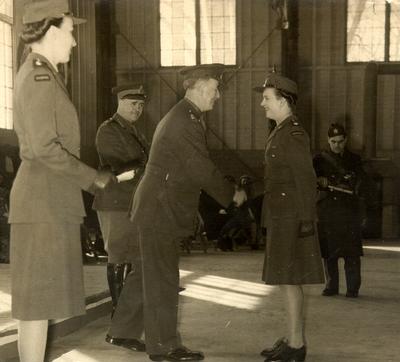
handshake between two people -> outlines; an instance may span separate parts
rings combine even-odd
[[[114,184],[118,182],[117,178],[112,172],[103,170],[99,170],[92,184],[87,191],[93,194],[97,194],[96,193],[105,189],[112,184]]]

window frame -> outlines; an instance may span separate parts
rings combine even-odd
[[[200,0],[195,0],[195,22],[196,44],[196,55],[195,53],[196,64],[190,65],[161,65],[161,26],[160,1],[161,0],[157,1],[158,27],[158,38],[159,46],[158,61],[160,69],[174,69],[178,70],[184,67],[189,66],[195,66],[208,63],[201,63],[201,53],[200,18]],[[235,69],[239,65],[238,42],[238,0],[234,0],[235,2],[235,29],[236,33],[235,56],[236,60],[235,64],[223,64],[226,69]]]
[[[11,56],[12,78],[13,88],[11,88],[14,89],[16,63],[15,65],[15,56],[14,52],[15,52],[14,34],[15,30],[14,17],[12,17],[0,12],[0,21],[1,21],[10,25],[11,29]],[[1,125],[0,126],[0,133],[5,134],[13,134],[14,132],[14,110],[12,107],[12,116],[13,114],[11,128],[6,128]],[[15,15],[15,3],[16,2],[12,1],[13,12],[13,16]]]
[[[390,54],[390,27],[391,3],[385,0],[385,28],[384,26],[385,31],[384,36],[385,40],[384,49],[384,60],[380,61],[380,60],[350,61],[347,59],[348,39],[348,30],[347,26],[348,22],[348,4],[349,0],[345,0],[345,10],[344,8],[345,15],[345,25],[346,23],[344,38],[344,63],[351,65],[359,65],[364,64],[370,62],[377,63],[378,65],[385,66],[385,70],[389,67],[394,66],[398,67],[400,64],[400,60],[392,60],[394,61],[389,60]]]

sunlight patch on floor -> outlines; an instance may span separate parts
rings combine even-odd
[[[368,249],[378,250],[387,251],[400,252],[400,247],[394,246],[363,246],[363,248]]]
[[[184,270],[180,269],[179,272],[179,274],[181,278],[193,274],[193,272],[191,271]]]
[[[272,286],[234,279],[221,277],[212,275],[207,275],[197,279],[192,282],[194,283],[209,286],[217,288],[228,289],[237,292],[245,293],[253,295],[259,295],[261,296],[270,294],[274,287]]]
[[[3,313],[10,310],[11,302],[11,295],[8,293],[7,293],[0,291],[0,313]]]
[[[211,302],[218,304],[241,309],[254,310],[259,304],[260,297],[250,296],[238,293],[202,286],[197,285],[193,284],[186,284],[186,290],[180,293],[181,295],[192,298],[200,300]]]
[[[78,350],[73,350],[69,352],[64,354],[58,358],[52,361],[55,362],[99,362],[99,360],[93,358],[84,353],[83,353]]]

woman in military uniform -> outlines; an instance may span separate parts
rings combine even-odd
[[[26,5],[23,21],[24,26],[21,38],[32,50],[16,76],[14,93],[15,127],[19,142],[21,162],[11,192],[10,200],[11,246],[12,317],[18,320],[18,347],[21,362],[40,362],[44,360],[48,323],[48,319],[65,318],[85,313],[84,294],[80,237],[80,224],[85,215],[81,193],[81,189],[94,191],[98,188],[104,188],[113,178],[112,174],[99,172],[79,161],[80,132],[77,114],[57,69],[57,65],[69,61],[71,50],[76,44],[72,32],[74,23],[81,23],[83,19],[72,18],[67,0],[50,0],[30,3]]]
[[[265,194],[263,208],[263,222],[267,229],[267,237],[263,276],[266,284],[279,286],[284,298],[287,314],[288,336],[278,340],[274,347],[265,349],[260,353],[269,361],[304,361],[306,353],[303,318],[303,307],[304,299],[302,285],[324,283],[324,278],[317,237],[315,233],[316,205],[316,178],[313,168],[308,134],[293,115],[297,97],[297,84],[285,77],[273,73],[268,76],[263,85],[253,89],[263,94],[261,106],[265,109],[266,117],[275,121],[276,126],[268,137],[265,152]]]

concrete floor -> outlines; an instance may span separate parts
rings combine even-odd
[[[263,361],[258,352],[273,343],[276,338],[284,335],[284,317],[281,297],[276,289],[263,285],[260,281],[263,258],[263,252],[240,251],[229,253],[214,252],[208,254],[196,253],[181,258],[182,284],[187,288],[181,298],[181,317],[180,328],[184,342],[189,348],[202,350],[209,362],[242,362]],[[345,288],[342,280],[341,295],[334,297],[320,297],[322,285],[304,287],[307,296],[306,311],[306,329],[308,348],[307,362],[367,361],[380,361],[389,362],[400,361],[400,345],[399,341],[400,323],[400,244],[378,243],[367,244],[362,265],[363,285],[358,299],[349,299],[344,297]],[[107,344],[104,340],[109,321],[107,316],[86,326],[73,334],[55,341],[50,350],[50,361],[67,362],[94,362],[98,361],[133,362],[149,361],[146,354],[127,351]]]

